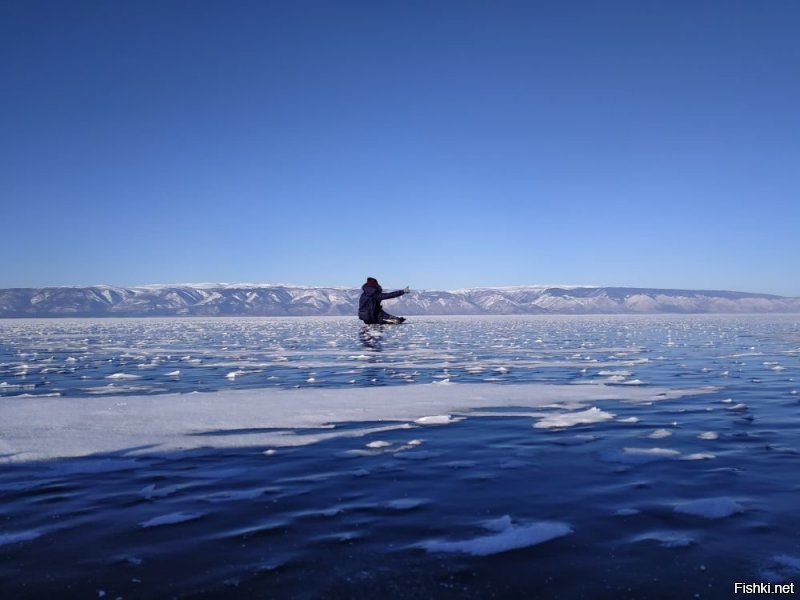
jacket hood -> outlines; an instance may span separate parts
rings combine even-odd
[[[374,285],[369,283],[365,283],[361,288],[362,292],[368,296],[371,296],[377,293],[382,293],[382,287],[376,284]]]

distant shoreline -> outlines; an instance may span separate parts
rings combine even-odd
[[[0,318],[130,318],[153,317],[267,317],[346,316],[356,315],[359,289],[351,288],[249,284],[196,285],[128,287],[86,286],[0,289]],[[394,313],[406,316],[548,315],[683,314],[800,314],[800,299],[748,292],[581,286],[515,286],[500,288],[474,288],[454,290],[417,290],[399,299],[387,301]]]

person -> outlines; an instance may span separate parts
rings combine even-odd
[[[399,324],[406,320],[404,317],[396,317],[384,311],[381,304],[382,300],[399,297],[410,292],[410,288],[406,287],[405,289],[392,292],[384,292],[376,279],[372,277],[368,277],[366,282],[362,287],[362,293],[359,300],[359,304],[358,317],[367,324]]]

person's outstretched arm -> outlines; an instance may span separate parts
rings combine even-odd
[[[406,287],[405,289],[393,291],[394,292],[384,292],[379,295],[379,300],[389,299],[398,297],[410,292],[410,288]]]

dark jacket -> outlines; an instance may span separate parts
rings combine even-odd
[[[359,300],[359,310],[358,315],[361,320],[367,323],[377,322],[380,318],[382,311],[381,301],[387,299],[395,298],[403,295],[405,291],[399,290],[392,292],[384,293],[382,287],[378,284],[375,285],[367,283],[362,286],[362,293]]]

